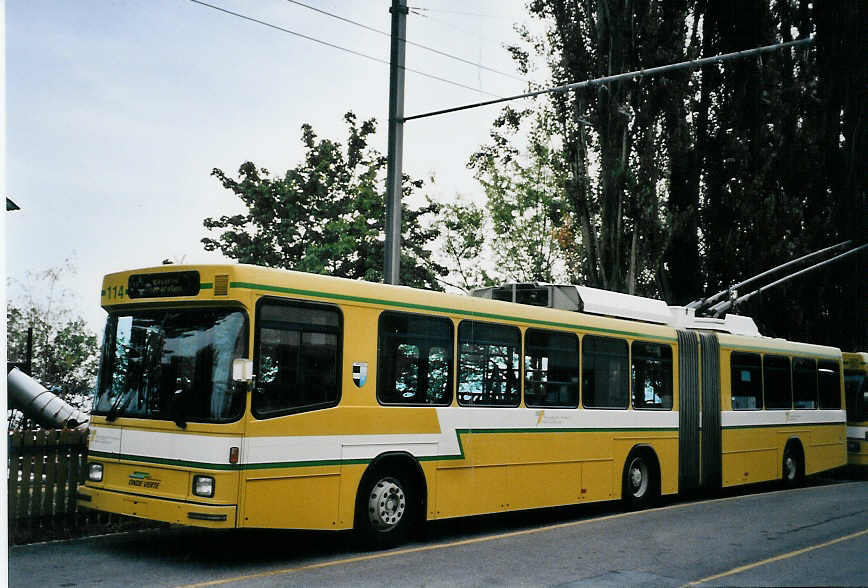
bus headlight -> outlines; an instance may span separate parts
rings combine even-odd
[[[193,494],[202,497],[214,497],[215,483],[214,477],[197,475],[193,479]]]
[[[88,480],[95,482],[101,482],[103,479],[103,465],[99,463],[88,463]]]

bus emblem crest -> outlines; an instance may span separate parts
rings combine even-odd
[[[360,388],[364,386],[367,380],[368,366],[367,362],[353,362],[353,371],[352,375],[354,383]]]

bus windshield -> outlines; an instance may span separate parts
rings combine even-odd
[[[845,385],[847,405],[848,420],[852,422],[866,420],[868,420],[868,385],[866,385],[866,377],[865,372],[845,370]]]
[[[110,421],[120,416],[174,421],[183,428],[187,421],[202,422],[226,422],[239,419],[244,409],[243,387],[237,389],[232,379],[232,364],[234,359],[247,356],[247,315],[241,310],[199,308],[122,312],[110,315],[107,322],[100,380],[93,408],[93,414],[106,415]]]

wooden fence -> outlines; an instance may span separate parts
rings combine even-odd
[[[87,460],[87,431],[25,430],[8,432],[8,507],[10,544],[75,536],[129,526],[130,518],[86,509],[79,510],[76,505],[76,486],[85,479]],[[142,522],[132,524],[141,527]]]

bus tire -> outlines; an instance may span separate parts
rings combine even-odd
[[[366,473],[361,483],[356,505],[355,529],[363,549],[383,549],[403,543],[409,538],[414,522],[418,519],[417,506],[419,502],[415,494],[415,488],[406,474],[399,470],[375,468]]]
[[[649,507],[656,501],[659,491],[659,477],[657,465],[650,450],[635,449],[630,452],[625,463],[622,479],[622,498],[625,505],[629,510],[640,510]]]
[[[804,476],[805,466],[802,452],[796,442],[789,442],[786,447],[783,455],[782,466],[782,483],[785,488],[795,488],[801,486],[804,480]]]

